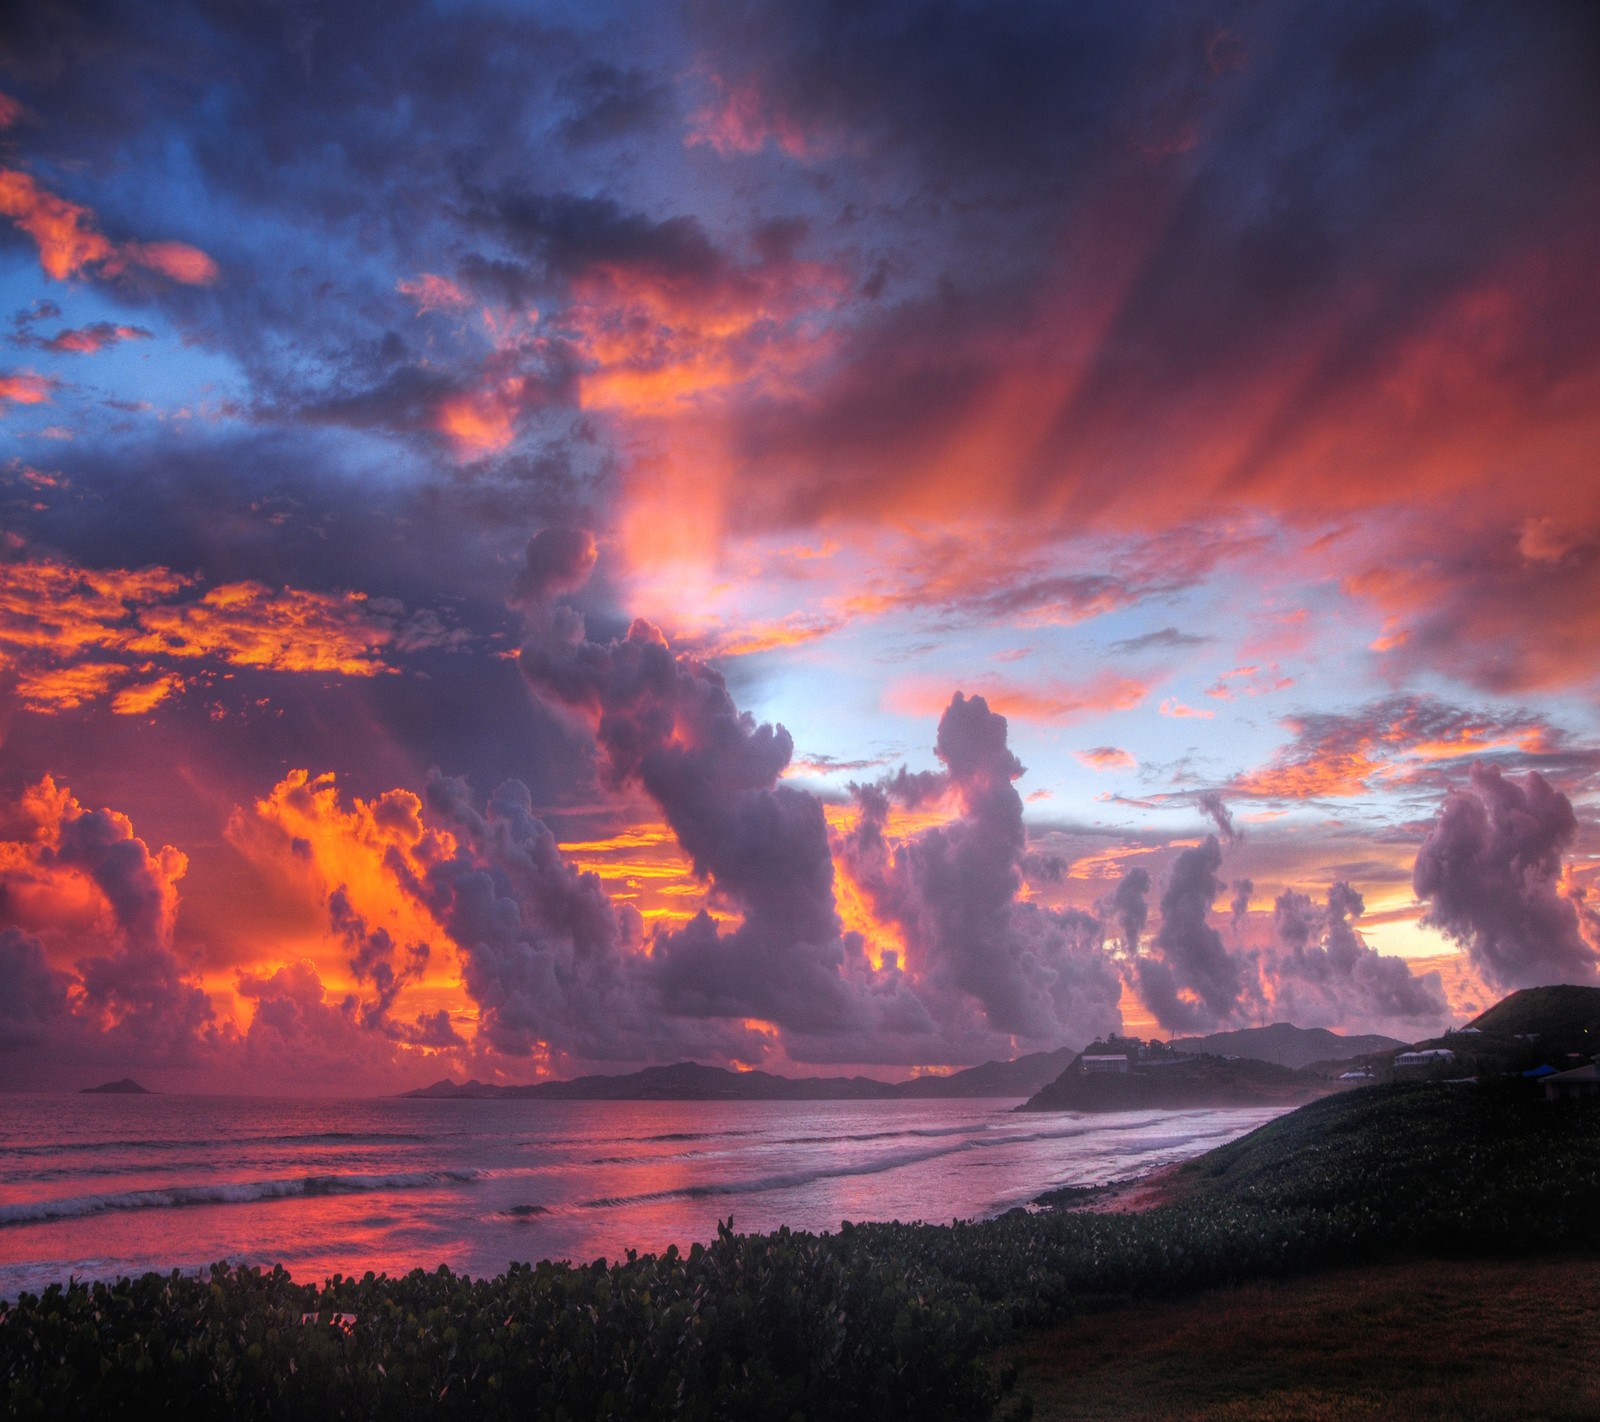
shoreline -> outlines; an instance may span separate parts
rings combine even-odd
[[[1034,1198],[1033,1205],[1042,1212],[1056,1214],[1109,1214],[1142,1213],[1176,1202],[1186,1194],[1177,1178],[1188,1160],[1165,1164],[1125,1179],[1092,1186],[1068,1186],[1045,1192]]]

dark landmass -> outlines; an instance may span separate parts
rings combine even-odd
[[[1586,1044],[1591,1051],[1600,1051],[1600,987],[1559,985],[1518,990],[1473,1020],[1467,1027],[1483,1033],[1501,1036],[1536,1035],[1567,1050],[1581,1050]]]
[[[1414,1044],[1416,1049],[1445,1048],[1457,1058],[1446,1074],[1457,1076],[1496,1077],[1547,1067],[1563,1071],[1592,1061],[1600,1050],[1600,988],[1571,985],[1561,985],[1517,990],[1462,1028]],[[1338,1064],[1340,1070],[1366,1069],[1381,1081],[1393,1080],[1393,1051],[1382,1051]],[[1337,1075],[1330,1061],[1325,1074]]]
[[[1033,1422],[1098,1422],[1107,1418],[1182,1418],[1186,1422],[1282,1422],[1286,1419],[1455,1418],[1483,1422],[1569,1422],[1600,1416],[1600,1257],[1547,1258],[1531,1269],[1526,1260],[1426,1259],[1336,1269],[1307,1278],[1224,1286],[1195,1298],[1086,1312],[1066,1326],[1040,1331],[1006,1350],[1005,1362],[1022,1370],[1019,1385],[1034,1402]]]
[[[1296,1069],[1304,1069],[1318,1063],[1334,1063],[1369,1054],[1404,1050],[1409,1044],[1397,1039],[1375,1034],[1345,1036],[1322,1028],[1304,1028],[1281,1022],[1263,1027],[1213,1033],[1203,1037],[1174,1039],[1169,1045],[1172,1050],[1182,1053],[1240,1057],[1269,1062]]]
[[[726,1225],[710,1245],[605,1263],[517,1265],[497,1278],[471,1280],[445,1269],[298,1284],[285,1272],[216,1265],[209,1275],[153,1274],[111,1285],[73,1282],[0,1308],[0,1413],[21,1417],[152,1415],[462,1419],[467,1422],[563,1415],[571,1419],[822,1417],[878,1422],[1028,1415],[1006,1398],[1007,1369],[1043,1331],[1101,1321],[1130,1348],[1144,1348],[1139,1311],[1197,1300],[1189,1317],[1210,1316],[1221,1288],[1425,1260],[1506,1261],[1517,1278],[1600,1251],[1600,1101],[1547,1102],[1521,1077],[1492,1082],[1379,1085],[1330,1095],[1169,1172],[1158,1204],[1135,1212],[1015,1209],[983,1223],[846,1225],[836,1234],[737,1235]],[[1300,1351],[1319,1343],[1344,1384],[1360,1392],[1360,1415],[1404,1415],[1358,1387],[1370,1366],[1360,1336],[1419,1337],[1466,1300],[1421,1295],[1416,1309],[1357,1319],[1326,1309]],[[1452,1352],[1502,1377],[1512,1361],[1537,1381],[1542,1350],[1593,1337],[1590,1311],[1549,1339],[1539,1299],[1528,1294],[1514,1354],[1501,1335],[1458,1330]],[[1220,1413],[1225,1417],[1350,1416],[1318,1396],[1301,1408]],[[1225,1315],[1236,1324],[1234,1352],[1249,1326],[1250,1303]],[[1124,1402],[1142,1399],[1147,1369],[1133,1373]],[[1441,1415],[1515,1416],[1450,1405]],[[1590,1366],[1583,1352],[1558,1375],[1577,1376]],[[1091,1415],[1168,1415],[1118,1406]],[[1525,1414],[1551,1418],[1593,1415],[1576,1409]]]
[[[1075,1058],[1068,1068],[1019,1107],[1018,1111],[1113,1111],[1290,1104],[1306,1102],[1335,1088],[1325,1078],[1265,1061],[1182,1054],[1147,1061],[1130,1058],[1127,1072],[1096,1072],[1083,1069],[1082,1058]],[[1095,1043],[1083,1055],[1110,1054],[1110,1047]]]
[[[124,1078],[96,1086],[81,1089],[79,1094],[125,1094],[134,1095],[155,1094],[131,1078]]]
[[[1073,1048],[1067,1047],[1050,1052],[1026,1054],[1008,1062],[993,1061],[943,1076],[925,1075],[895,1086],[896,1095],[905,1099],[984,1097],[1028,1097],[1057,1076],[1077,1055]]]
[[[758,1071],[740,1072],[688,1062],[618,1075],[591,1075],[569,1080],[503,1087],[473,1080],[459,1085],[446,1079],[403,1095],[419,1099],[692,1100],[873,1100],[1000,1097],[1026,1097],[1057,1075],[1077,1054],[1069,1047],[1052,1052],[1028,1054],[1009,1062],[991,1062],[945,1075],[929,1075],[896,1084],[862,1076],[789,1078]]]

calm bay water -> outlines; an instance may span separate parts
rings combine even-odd
[[[1016,1115],[1011,1101],[765,1103],[345,1100],[341,1101],[202,1097],[0,1096],[0,1299],[59,1280],[204,1266],[216,1260],[283,1265],[299,1278],[447,1265],[476,1275],[498,1273],[512,1260],[588,1259],[708,1240],[730,1215],[740,1231],[835,1230],[844,1219],[947,1221],[996,1214],[1057,1185],[1106,1182],[1201,1153],[1274,1117],[1278,1109]]]

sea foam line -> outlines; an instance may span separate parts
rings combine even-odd
[[[319,1175],[255,1181],[181,1186],[30,1201],[0,1205],[0,1226],[10,1226],[89,1216],[103,1212],[227,1203],[250,1203],[260,1201],[467,1183],[482,1178],[478,1170],[449,1169],[371,1174]]]

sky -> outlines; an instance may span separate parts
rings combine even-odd
[[[1582,4],[739,2],[36,3],[0,18],[0,1089],[68,1089],[128,1073],[155,1088],[328,1094],[403,1089],[447,1076],[513,1082],[675,1061],[896,1078],[1126,1033],[1167,1038],[1281,1020],[1420,1040],[1529,984],[1600,981],[1600,13]]]

